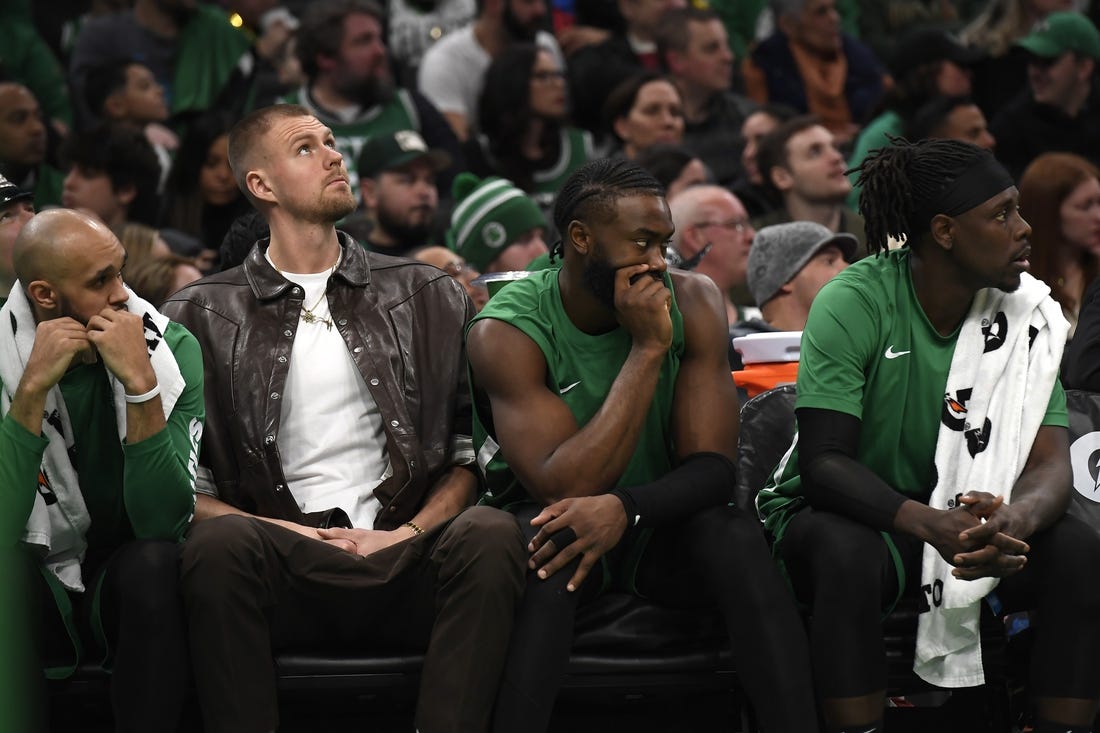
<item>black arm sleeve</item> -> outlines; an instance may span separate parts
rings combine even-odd
[[[730,502],[736,480],[736,466],[729,458],[718,453],[702,452],[688,455],[681,465],[655,481],[627,488],[617,488],[610,492],[621,500],[630,525],[641,527],[656,527],[681,521],[704,509]]]
[[[801,408],[796,411],[799,429],[798,448],[803,495],[813,508],[834,512],[879,530],[892,531],[894,517],[907,498],[885,483],[878,475],[855,459],[862,425],[858,418],[838,411],[815,408]]]
[[[1076,389],[1100,392],[1100,279],[1096,279],[1085,292],[1079,315],[1078,324],[1065,359],[1063,384],[1066,389]]]

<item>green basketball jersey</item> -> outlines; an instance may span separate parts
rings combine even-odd
[[[357,201],[360,197],[360,184],[357,169],[358,157],[363,145],[371,136],[396,132],[402,130],[420,130],[420,122],[415,105],[408,91],[404,89],[396,90],[391,100],[383,104],[372,106],[353,120],[343,120],[332,115],[319,108],[309,95],[305,86],[286,95],[281,101],[290,104],[299,104],[305,107],[316,117],[333,131],[337,149],[343,156],[348,173],[350,186]]]
[[[905,248],[859,261],[834,277],[816,296],[802,337],[796,407],[822,408],[852,415],[862,420],[857,459],[897,491],[918,501],[926,502],[935,483],[935,449],[942,414],[960,410],[959,396],[944,393],[958,334],[939,335],[917,300],[911,277],[909,249]],[[794,512],[802,507],[796,436],[794,444],[757,502],[768,529],[778,538]],[[1042,424],[1068,426],[1065,393],[1056,379]]]
[[[470,324],[486,319],[501,320],[519,329],[538,345],[547,362],[547,386],[567,404],[579,426],[586,424],[602,405],[631,349],[633,339],[625,329],[618,328],[606,334],[592,335],[580,331],[564,311],[558,282],[559,268],[538,272],[525,279],[512,282],[495,294],[486,307]],[[671,311],[674,339],[662,365],[658,382],[639,441],[626,469],[616,485],[626,487],[649,482],[669,472],[673,466],[671,411],[675,382],[684,350],[683,322],[673,294]],[[479,398],[475,381],[471,374],[471,384],[474,390],[474,442],[479,466],[486,481],[485,503],[503,505],[530,499],[525,490],[519,485],[501,453],[493,427],[491,411],[486,401]],[[672,289],[670,276],[665,273],[665,285]]]
[[[552,209],[555,198],[570,175],[594,156],[592,135],[588,131],[572,128],[562,128],[560,135],[560,151],[558,159],[552,167],[533,173],[533,189],[530,193],[532,198],[548,216],[548,220],[552,220]]]

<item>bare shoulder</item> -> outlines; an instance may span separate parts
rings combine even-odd
[[[528,335],[512,324],[493,318],[485,318],[477,321],[470,327],[467,337],[467,354],[476,381],[481,387],[491,390],[512,384],[528,385],[533,382],[539,382],[545,377],[546,369],[545,358],[538,346]]]
[[[671,270],[670,274],[678,306],[683,311],[702,309],[710,309],[724,318],[725,311],[721,292],[715,283],[709,277],[688,271],[676,270]]]
[[[670,272],[677,305],[684,317],[686,328],[690,328],[693,323],[702,323],[711,324],[716,321],[724,325],[726,324],[725,304],[721,291],[710,278],[696,273],[675,270]]]

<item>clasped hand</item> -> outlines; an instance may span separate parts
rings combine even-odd
[[[34,375],[36,389],[47,390],[57,384],[74,363],[95,363],[97,352],[106,366],[130,394],[139,394],[147,391],[155,385],[156,377],[149,360],[142,318],[127,311],[104,308],[101,312],[91,318],[86,326],[71,317],[63,317],[40,322],[36,328],[35,340],[24,375]]]
[[[971,580],[986,577],[1003,577],[1016,573],[1026,565],[1029,546],[1021,537],[1026,535],[1025,524],[1016,509],[1005,503],[1003,497],[984,492],[970,492],[959,498],[960,507],[943,513],[943,529],[957,533],[953,541],[946,537],[932,543],[945,559],[953,565],[952,575],[960,579]]]
[[[399,530],[388,531],[384,530],[372,530],[353,528],[316,529],[317,537],[326,543],[340,548],[348,552],[365,557],[408,538],[411,534],[406,534]]]
[[[527,547],[530,553],[529,568],[537,571],[538,577],[545,580],[568,564],[579,555],[582,559],[566,587],[569,592],[577,590],[599,558],[618,543],[627,527],[627,518],[621,501],[613,495],[604,495],[564,499],[548,506],[538,515],[531,520],[531,524],[541,528]]]

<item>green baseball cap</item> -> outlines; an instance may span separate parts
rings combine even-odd
[[[371,136],[361,149],[357,164],[357,171],[360,177],[371,178],[382,172],[395,170],[421,158],[427,159],[435,171],[439,172],[449,167],[452,162],[451,156],[444,150],[429,149],[421,134],[413,130],[401,130],[393,132]]]
[[[1017,45],[1037,56],[1045,58],[1053,58],[1071,51],[1078,55],[1100,60],[1100,33],[1090,19],[1078,12],[1056,12],[1049,15],[1035,26],[1030,34],[1017,41]]]

